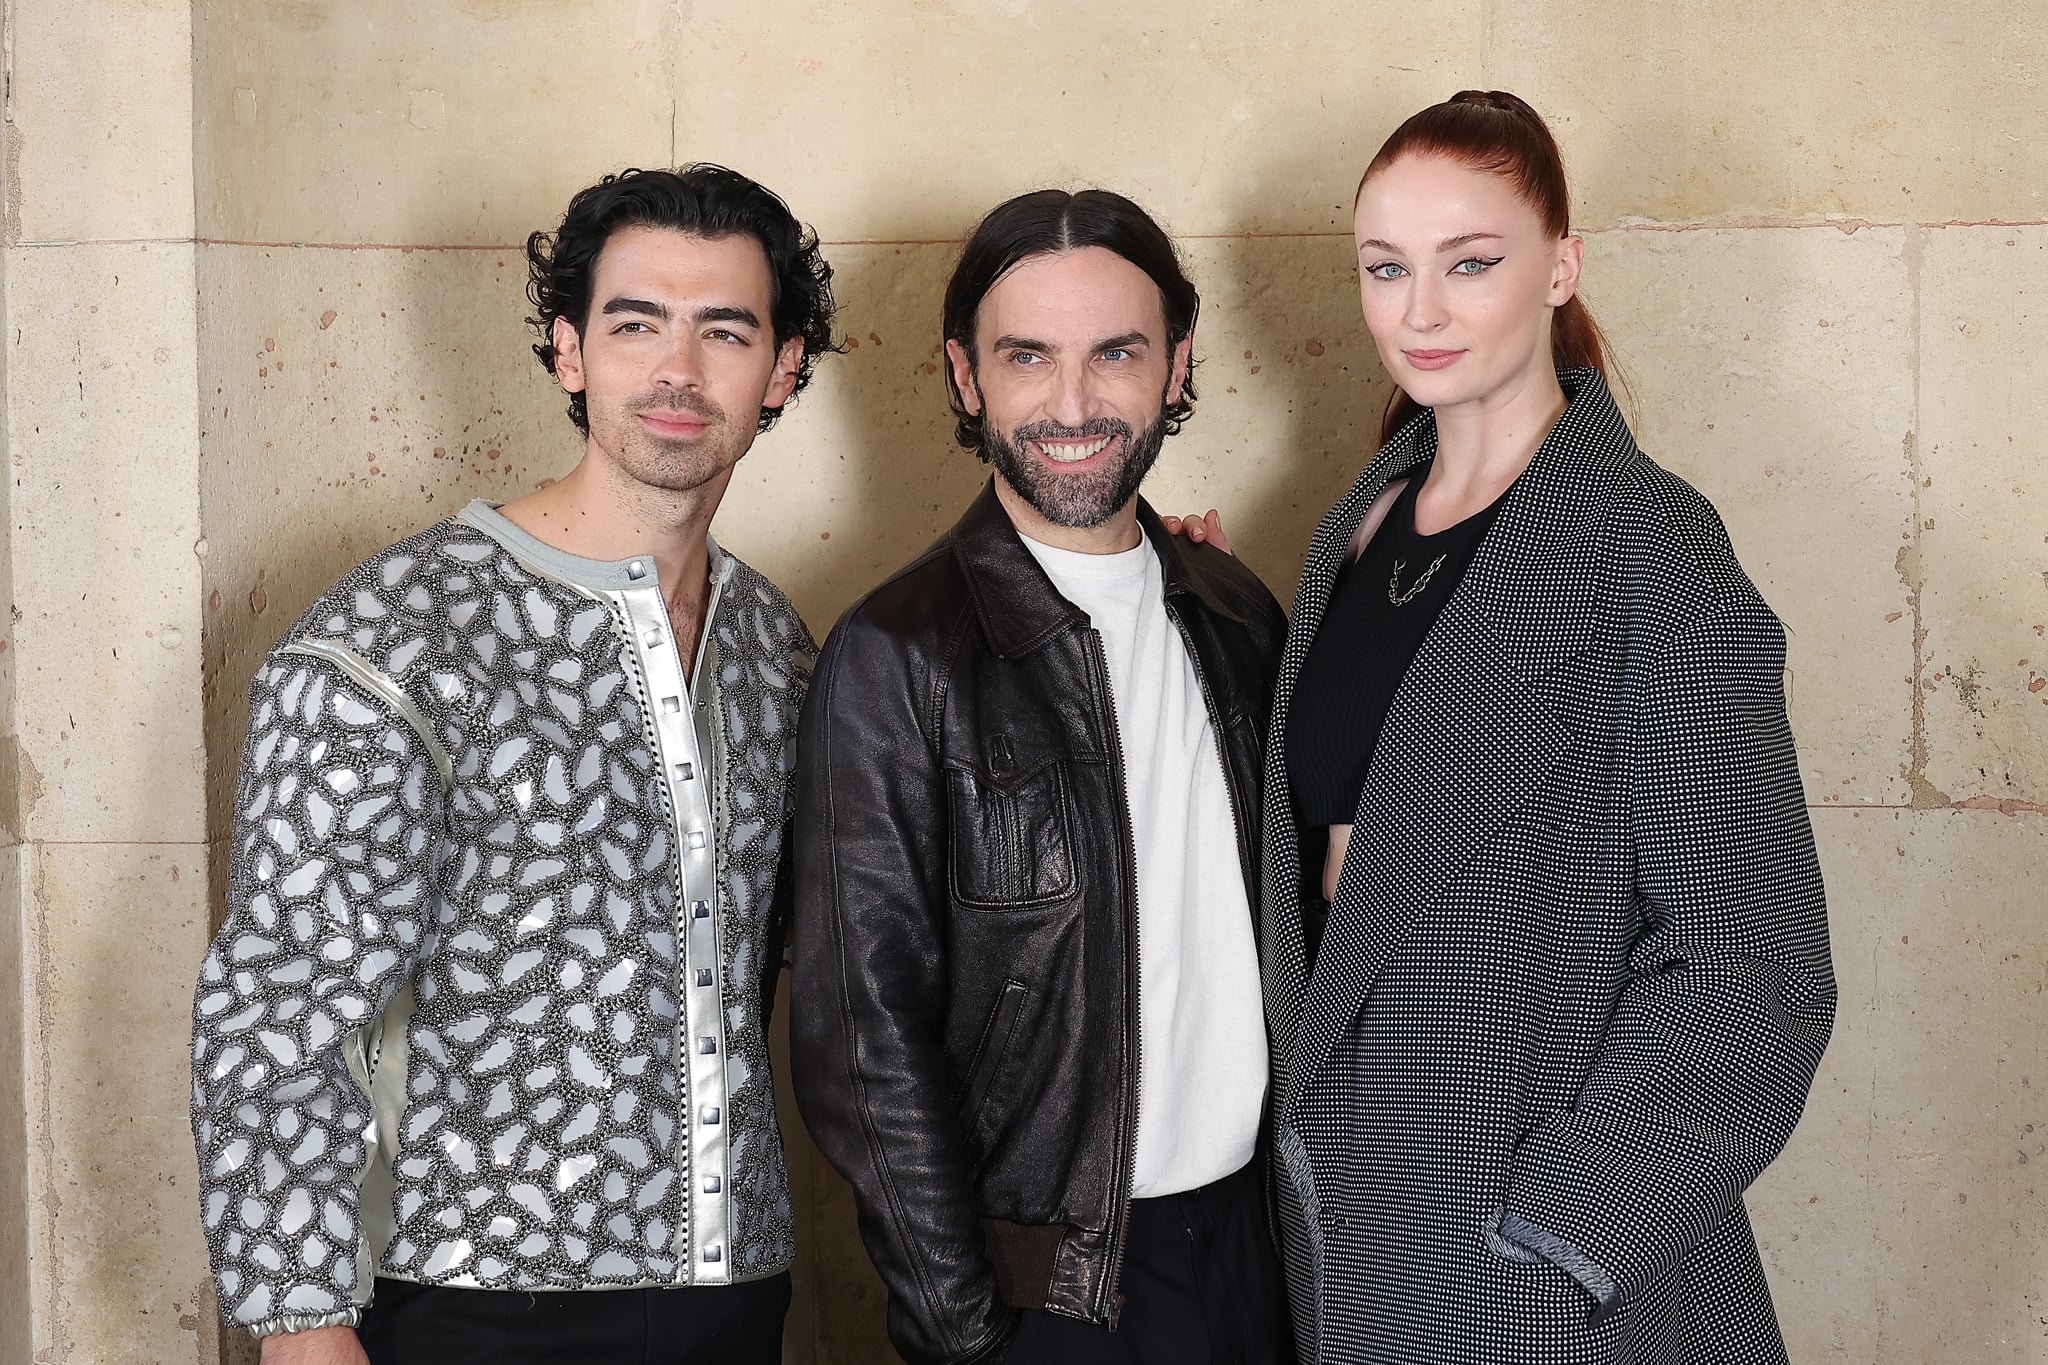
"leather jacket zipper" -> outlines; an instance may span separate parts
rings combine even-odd
[[[1139,955],[1135,837],[1129,806],[1124,755],[1101,633],[1091,628],[1086,630],[1098,681],[1098,694],[1106,721],[1111,751],[1113,784],[1121,817],[1121,849],[1131,911],[1126,935],[1127,955],[1126,1024],[1130,1046],[1125,1078],[1128,1121],[1119,1144],[1112,1193],[1117,1212],[1108,1254],[1108,1328],[1114,1332],[1121,1314],[1121,1277],[1129,1222],[1138,1124],[1143,1041],[1139,1007]]]

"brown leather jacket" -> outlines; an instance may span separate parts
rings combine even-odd
[[[793,1076],[800,1110],[820,1149],[855,1188],[864,1241],[890,1292],[889,1334],[912,1365],[985,1361],[1000,1356],[1023,1306],[1114,1324],[1136,1128],[1135,855],[1102,639],[1037,566],[990,487],[934,546],[851,608],[827,640],[801,721],[794,840]],[[1256,904],[1260,782],[1270,696],[1285,624],[1279,605],[1251,571],[1225,553],[1170,536],[1141,501],[1141,524],[1162,558],[1167,610],[1187,641],[1225,760],[1247,890]]]

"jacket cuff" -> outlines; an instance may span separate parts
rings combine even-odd
[[[1610,1316],[1619,1307],[1620,1291],[1612,1275],[1572,1244],[1536,1224],[1503,1208],[1485,1228],[1489,1248],[1507,1259],[1527,1263],[1548,1263],[1565,1272],[1594,1298],[1597,1304],[1591,1320],[1595,1325]]]
[[[325,1313],[290,1313],[278,1315],[254,1324],[247,1325],[247,1329],[256,1339],[335,1326],[358,1327],[365,1308],[360,1304],[346,1309]]]

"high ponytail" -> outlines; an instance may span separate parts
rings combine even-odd
[[[1561,239],[1570,233],[1570,201],[1561,153],[1545,121],[1528,103],[1509,92],[1465,90],[1410,117],[1385,141],[1360,180],[1359,192],[1378,173],[1407,156],[1439,156],[1478,171],[1503,177],[1536,213],[1548,236]],[[1606,337],[1585,304],[1576,294],[1555,311],[1551,341],[1553,360],[1558,369],[1594,368],[1625,391],[1627,387],[1611,370]],[[1421,408],[1398,387],[1383,414],[1379,440],[1382,445]]]

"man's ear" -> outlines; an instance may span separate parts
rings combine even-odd
[[[979,392],[972,358],[966,348],[957,340],[947,340],[946,351],[955,386],[959,393],[963,404],[970,416],[981,416],[983,404]]]
[[[586,386],[580,347],[580,335],[576,327],[564,317],[558,316],[553,321],[550,331],[550,342],[555,350],[554,374],[559,384],[568,393],[582,392]]]
[[[1175,348],[1173,353],[1168,390],[1167,405],[1172,406],[1184,400],[1186,383],[1190,372],[1193,336],[1191,331]]]
[[[789,401],[795,390],[805,347],[804,338],[792,337],[779,348],[769,385],[762,401],[762,408],[779,409]]]

